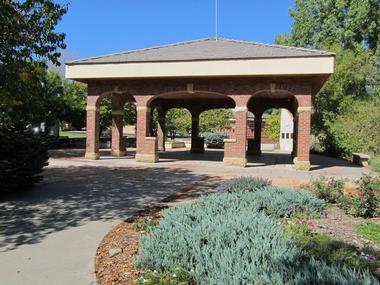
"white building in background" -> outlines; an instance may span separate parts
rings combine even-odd
[[[293,147],[293,129],[294,131],[293,117],[291,113],[286,109],[281,109],[281,118],[280,123],[281,121],[280,136],[280,150],[285,151],[292,151]]]

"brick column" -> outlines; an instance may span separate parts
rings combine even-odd
[[[100,102],[100,96],[87,96],[87,105],[86,109],[87,113],[86,130],[86,147],[85,158],[93,160],[99,159],[100,156],[99,151],[99,142],[100,120],[99,108]]]
[[[111,139],[112,137],[111,146],[111,155],[116,157],[125,156],[126,154],[126,150],[125,141],[123,137],[123,117],[124,113],[123,111],[124,107],[124,103],[121,99],[117,97],[113,97],[112,100],[112,134]]]
[[[296,147],[295,153],[296,157],[294,159],[295,168],[298,170],[308,171],[310,168],[310,150],[311,134],[310,136],[311,128],[311,107],[307,106],[308,107],[298,107],[297,111],[296,126],[296,139],[297,141],[295,145]]]
[[[228,165],[232,165],[245,167],[247,162],[246,156],[247,134],[247,116],[248,110],[246,106],[235,107],[235,139],[226,139],[224,146],[224,157],[223,162]]]
[[[165,151],[165,137],[166,133],[165,126],[165,112],[161,109],[163,108],[157,108],[158,113],[157,132],[158,147],[158,151]]]
[[[156,137],[150,137],[150,128],[151,112],[150,108],[145,105],[141,106],[142,105],[137,105],[137,119],[136,142],[136,161],[145,162],[158,162],[158,142]]]
[[[193,153],[204,153],[204,139],[201,137],[199,137],[199,113],[192,112],[192,120],[191,139],[191,148],[190,152]]]

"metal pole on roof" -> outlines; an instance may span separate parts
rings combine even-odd
[[[215,40],[218,40],[218,0],[215,0]]]

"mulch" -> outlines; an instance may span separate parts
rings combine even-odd
[[[367,222],[371,222],[380,224],[380,220],[378,218],[366,219],[358,217],[353,217],[346,214],[341,209],[336,206],[330,206],[327,210],[328,214],[326,218],[322,218],[314,220],[316,227],[316,231],[324,233],[337,240],[341,240],[358,248],[362,248],[369,245],[369,241],[364,238],[360,237],[356,232],[356,226]],[[372,244],[370,241],[370,245],[374,247],[378,252],[380,249],[380,244]]]
[[[166,207],[150,207],[129,218],[124,222],[114,227],[103,239],[97,250],[95,261],[95,272],[97,280],[97,284],[102,285],[114,285],[118,284],[128,285],[135,284],[137,278],[145,272],[137,268],[134,265],[134,258],[138,251],[139,238],[142,232],[136,231],[133,226],[133,223],[149,218],[155,219],[159,218],[161,211]]]

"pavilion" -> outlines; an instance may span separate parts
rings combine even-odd
[[[88,83],[87,112],[87,126],[86,159],[99,159],[99,109],[102,98],[110,97],[112,101],[112,128],[111,155],[116,156],[125,156],[126,150],[123,135],[123,105],[129,101],[135,101],[137,110],[136,161],[157,162],[159,158],[159,151],[164,150],[165,142],[165,112],[172,108],[187,108],[192,116],[191,152],[204,152],[203,139],[199,137],[199,116],[203,111],[215,108],[234,108],[236,130],[234,137],[225,140],[223,163],[245,167],[247,160],[247,152],[260,153],[260,135],[256,135],[252,141],[247,141],[247,115],[249,111],[253,113],[255,134],[261,134],[261,117],[265,110],[276,107],[289,110],[293,115],[294,120],[293,153],[295,168],[299,170],[309,170],[310,166],[309,156],[312,106],[312,98],[322,87],[334,70],[334,61],[335,57],[333,53],[310,49],[225,39],[213,38],[192,41],[71,61],[66,63],[66,78]],[[158,112],[158,127],[157,136],[151,136],[151,113],[156,108]]]

